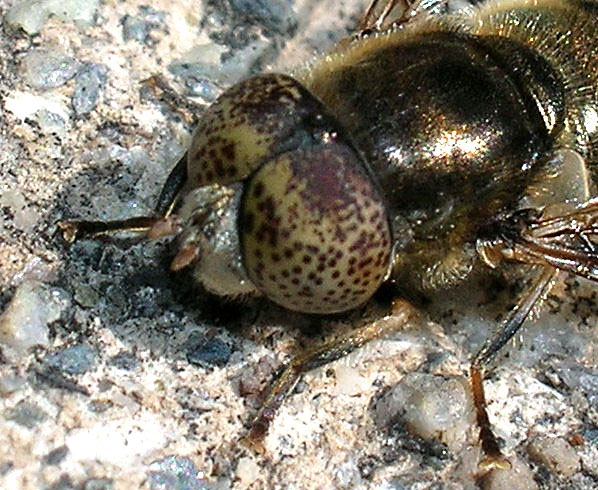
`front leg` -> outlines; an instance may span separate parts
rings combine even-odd
[[[339,338],[309,350],[291,360],[270,390],[253,422],[249,434],[241,441],[246,445],[259,453],[264,453],[263,440],[280,406],[296,385],[302,374],[306,372],[343,357],[372,340],[381,338],[404,328],[416,313],[416,309],[410,304],[403,300],[398,300],[393,303],[391,314],[354,330]]]
[[[153,216],[141,216],[118,220],[109,221],[91,220],[66,220],[58,222],[58,226],[62,231],[63,237],[69,244],[80,238],[92,237],[103,234],[111,234],[125,231],[130,232],[147,233],[149,238],[156,238],[167,235],[175,234],[178,226],[175,218],[171,217],[173,210],[178,202],[180,194],[187,179],[187,155],[186,152],[171,172],[160,194]]]

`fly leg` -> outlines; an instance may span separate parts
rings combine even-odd
[[[302,374],[306,372],[343,357],[371,340],[383,337],[404,327],[416,312],[415,308],[405,301],[397,300],[393,304],[391,313],[378,320],[356,329],[339,338],[307,351],[291,360],[269,392],[252,424],[249,434],[241,441],[247,446],[260,453],[264,451],[263,440],[271,423],[284,400],[291,392],[299,380]]]
[[[156,238],[174,233],[177,225],[176,219],[170,218],[179,196],[187,178],[187,159],[185,154],[176,165],[170,174],[159,196],[154,215],[134,217],[122,220],[106,221],[71,220],[57,222],[66,242],[71,243],[80,238],[125,231],[147,233],[150,238]]]
[[[470,370],[473,396],[476,413],[477,424],[480,428],[480,441],[485,456],[479,467],[484,470],[490,470],[495,468],[510,469],[510,463],[501,452],[496,438],[492,430],[488,417],[483,386],[483,378],[487,367],[496,355],[519,330],[532,311],[533,307],[547,295],[558,272],[555,268],[548,266],[542,266],[532,286],[525,292],[504,322],[486,342],[474,358]]]
[[[413,18],[426,13],[445,4],[447,0],[436,0],[422,4],[422,0],[372,0],[364,15],[359,27],[360,35],[368,34],[374,31],[382,31],[391,28],[395,28],[407,23]]]

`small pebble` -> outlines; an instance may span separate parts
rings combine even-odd
[[[22,388],[26,384],[25,379],[19,376],[15,375],[8,375],[0,377],[0,395],[6,396],[15,392]]]
[[[552,471],[567,477],[572,475],[580,470],[580,459],[575,450],[565,439],[558,437],[553,437],[543,436],[535,439],[528,445],[528,452],[533,459],[543,464]]]
[[[480,480],[480,487],[484,490],[537,490],[538,486],[534,479],[534,476],[529,467],[520,460],[510,456],[509,460],[512,466],[510,469],[495,469],[491,471]]]
[[[15,407],[8,409],[4,412],[4,418],[12,421],[26,428],[32,429],[38,425],[46,419],[46,414],[39,408],[37,406],[26,401],[20,401]]]
[[[290,3],[280,2],[273,2],[266,0],[230,0],[230,5],[237,15],[246,17],[249,21],[253,21],[261,24],[271,32],[281,34],[287,34],[295,28],[297,24],[293,10]]]
[[[63,21],[73,21],[80,27],[85,27],[91,25],[94,21],[99,4],[99,0],[26,0],[21,2],[9,9],[5,17],[6,25],[13,29],[21,28],[28,34],[35,34],[41,30],[44,24],[51,14]]]
[[[135,40],[141,43],[147,43],[150,39],[149,37],[152,30],[162,27],[164,25],[166,18],[166,14],[163,12],[155,10],[148,6],[143,5],[139,7],[138,15],[134,16],[125,15],[122,20],[123,30],[123,38],[126,40]]]
[[[240,488],[249,488],[251,484],[255,482],[259,478],[260,474],[260,469],[258,465],[254,459],[247,457],[243,457],[238,460],[236,471],[236,477],[239,481]]]
[[[375,406],[374,417],[377,425],[381,428],[399,420],[405,423],[409,431],[413,434],[424,439],[436,439],[447,445],[453,451],[461,449],[465,442],[467,432],[472,422],[472,405],[468,390],[462,379],[447,379],[443,377],[430,374],[416,373],[410,373],[380,399]]]
[[[39,345],[46,347],[49,345],[49,336],[48,323],[55,318],[52,308],[47,303],[41,283],[34,281],[28,281],[21,284],[17,289],[11,301],[6,309],[0,316],[0,342],[15,350],[17,354],[22,354],[31,347]]]
[[[102,478],[95,478],[86,481],[83,485],[81,490],[112,490],[114,487],[112,479]]]
[[[40,214],[35,208],[29,205],[26,196],[18,189],[14,188],[0,192],[0,207],[9,207],[13,216],[12,222],[14,226],[26,232],[31,232],[40,219]]]
[[[45,49],[37,49],[28,52],[23,59],[21,65],[22,76],[29,85],[38,89],[47,89],[59,87],[75,76],[81,64],[73,58],[57,51]]]
[[[10,461],[4,461],[0,462],[0,476],[2,476],[9,472],[14,467],[14,463]]]
[[[139,362],[136,357],[132,354],[127,352],[120,352],[108,360],[108,364],[117,368],[130,371],[135,369],[139,366]]]
[[[94,368],[97,356],[97,350],[86,344],[80,344],[62,349],[47,356],[44,361],[50,367],[58,370],[64,373],[72,375],[80,375]]]
[[[77,490],[76,486],[68,475],[65,474],[60,477],[58,481],[48,487],[47,486],[47,490]]]
[[[231,347],[223,341],[215,339],[208,340],[202,335],[196,332],[192,332],[185,345],[187,350],[187,359],[191,364],[218,366],[224,366],[228,361],[232,353]]]
[[[71,103],[76,114],[80,115],[89,113],[96,107],[100,92],[106,82],[107,76],[107,68],[103,65],[92,63],[85,63],[78,72],[75,79],[75,88]]]
[[[49,452],[49,453],[42,457],[42,463],[48,465],[57,465],[63,461],[68,453],[68,448],[63,445]]]
[[[208,488],[204,479],[204,475],[198,469],[191,459],[179,456],[170,456],[163,459],[157,460],[150,463],[149,484],[151,490],[205,490]]]
[[[38,123],[41,131],[45,134],[54,134],[62,138],[66,136],[66,121],[58,114],[51,112],[46,109],[41,109],[35,113],[34,118]]]
[[[98,303],[100,299],[100,295],[98,291],[91,286],[85,283],[78,282],[73,284],[74,292],[74,299],[76,303],[85,308],[90,308],[94,307]]]

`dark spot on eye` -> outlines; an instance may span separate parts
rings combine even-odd
[[[259,181],[254,185],[253,192],[254,197],[259,198],[263,194],[264,188],[263,182]]]
[[[360,269],[364,268],[365,267],[373,261],[373,257],[369,257],[359,262],[358,267]]]
[[[221,148],[221,152],[224,157],[230,161],[233,161],[235,158],[235,147],[234,143],[230,143],[226,145],[225,145]]]
[[[216,173],[219,177],[221,177],[225,176],[225,171],[223,163],[221,159],[217,158],[215,158],[213,162]]]

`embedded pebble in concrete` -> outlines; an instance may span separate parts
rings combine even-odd
[[[580,459],[575,450],[566,440],[560,437],[553,437],[545,436],[543,437],[538,437],[531,442],[528,447],[528,452],[533,459],[541,463],[547,467],[552,471],[567,477],[579,471],[580,471]]]
[[[138,9],[138,14],[134,16],[126,15],[122,18],[123,32],[123,39],[128,40],[135,40],[141,43],[146,43],[151,41],[151,31],[163,27],[166,19],[166,12],[157,11],[148,6],[144,5]]]
[[[75,88],[71,103],[76,114],[81,115],[91,112],[96,106],[101,90],[106,81],[107,68],[103,65],[91,63],[85,63],[78,72],[75,79]]]
[[[236,468],[236,477],[242,488],[250,488],[260,477],[260,469],[254,458],[247,457],[243,457],[238,460]],[[263,487],[263,481],[262,484],[256,488],[259,488]]]
[[[509,458],[512,467],[509,469],[496,469],[491,471],[483,477],[480,483],[481,490],[513,490],[517,489],[534,490],[538,490],[538,486],[530,469],[525,463],[513,456]]]
[[[204,336],[194,331],[189,337],[186,343],[187,355],[188,361],[193,364],[219,366],[224,366],[228,361],[231,355],[232,351],[231,347],[223,341],[216,339],[207,340]]]
[[[50,465],[58,465],[64,460],[68,453],[68,448],[64,445],[54,449],[44,456],[43,456],[41,460],[43,464]]]
[[[46,419],[47,415],[36,405],[23,400],[13,407],[6,410],[3,415],[6,420],[9,420],[29,429],[33,429],[34,428]]]
[[[576,363],[561,361],[553,367],[554,372],[558,377],[558,381],[562,381],[570,390],[580,390],[587,397],[588,401],[591,405],[598,405],[598,370],[589,368],[580,363]]]
[[[64,373],[71,375],[79,375],[89,371],[94,368],[98,354],[96,349],[86,344],[79,344],[66,348],[62,349],[47,356],[44,360],[45,364]]]
[[[121,352],[116,355],[112,357],[108,360],[108,364],[117,368],[129,371],[133,370],[139,367],[139,362],[137,358],[133,354],[126,352]]]
[[[85,490],[112,490],[114,487],[113,480],[106,478],[94,478],[89,480],[88,480],[83,484],[82,489]]]
[[[34,34],[39,32],[50,15],[53,15],[63,21],[73,21],[80,27],[85,27],[91,25],[94,21],[99,4],[99,0],[27,0],[17,4],[9,9],[5,17],[5,21],[8,26],[14,29],[22,28],[27,34]]]
[[[45,109],[41,109],[35,113],[34,118],[38,123],[41,131],[45,134],[53,134],[61,138],[66,137],[66,121],[60,115]]]
[[[32,207],[28,205],[27,200],[23,194],[19,189],[10,189],[2,192],[0,190],[0,207],[8,207],[12,212],[13,218],[13,225],[22,230],[28,232],[32,231],[35,226],[38,222],[40,218],[39,212]]]
[[[179,456],[169,456],[162,459],[154,461],[148,466],[150,470],[148,479],[151,490],[205,490],[209,488],[206,483],[203,473],[201,473],[191,459]]]
[[[374,411],[375,422],[381,428],[398,421],[404,422],[411,433],[425,439],[436,439],[447,445],[451,450],[455,451],[463,447],[466,441],[467,432],[473,421],[472,404],[466,382],[462,379],[448,379],[430,374],[416,373],[409,373],[397,385],[386,393],[376,404]]]
[[[282,34],[288,33],[288,31],[296,28],[297,24],[294,13],[288,4],[280,2],[272,2],[261,0],[231,0],[230,5],[237,15],[242,16],[246,16],[252,21],[258,22],[271,31]]]
[[[216,85],[228,85],[232,82],[236,82],[245,77],[248,72],[270,46],[266,40],[258,38],[248,43],[240,50],[230,57],[224,56],[226,50],[219,45],[200,45],[193,47],[180,58],[169,65],[168,69],[171,73],[180,78],[185,86],[192,87],[199,81],[209,79]]]
[[[5,396],[9,395],[19,390],[25,386],[26,382],[24,378],[20,376],[12,374],[8,374],[0,377],[0,395]]]
[[[21,61],[21,72],[23,77],[28,84],[34,88],[44,90],[59,87],[74,77],[79,69],[80,63],[73,58],[65,54],[55,50],[43,49],[38,49],[28,52]]]
[[[38,345],[47,347],[49,343],[49,335],[48,324],[57,319],[55,310],[48,304],[43,287],[39,282],[31,281],[22,284],[18,287],[11,301],[6,309],[0,316],[0,343],[7,345],[18,354],[22,354],[31,347]]]

